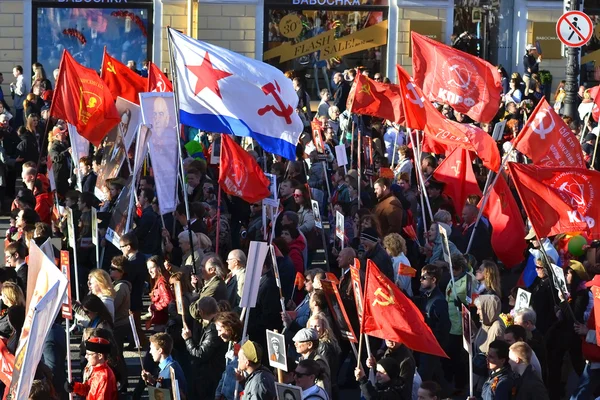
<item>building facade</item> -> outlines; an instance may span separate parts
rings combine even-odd
[[[447,44],[462,40],[461,32],[468,32],[470,52],[483,56],[495,64],[502,64],[508,72],[522,72],[522,61],[526,44],[539,42],[544,58],[540,68],[552,72],[554,88],[564,78],[566,59],[553,27],[565,8],[562,0],[314,0],[201,0],[193,4],[192,36],[269,63],[285,71],[293,70],[307,78],[307,88],[312,94],[329,85],[333,72],[360,65],[395,81],[395,65],[399,64],[411,72],[411,53],[410,32],[415,31]],[[104,45],[110,54],[124,61],[135,60],[140,65],[142,60],[151,59],[167,71],[169,67],[166,27],[170,26],[187,33],[188,17],[188,4],[186,0],[1,0],[0,5],[0,71],[4,76],[3,91],[8,94],[8,84],[13,80],[12,67],[19,64],[25,68],[26,82],[30,81],[32,62],[41,62],[50,78],[59,61],[63,49],[68,49],[80,63],[96,69],[100,68]],[[592,44],[583,62],[595,61],[595,55],[589,55],[599,45]],[[600,33],[591,40],[598,43]]]

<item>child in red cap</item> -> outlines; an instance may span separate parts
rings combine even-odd
[[[83,383],[66,381],[65,390],[70,393],[74,393],[85,398],[87,400],[117,400],[117,385],[115,376],[112,370],[107,364],[108,355],[111,349],[110,342],[103,338],[97,337],[93,337],[85,342],[86,354],[85,356],[88,362],[86,369],[91,368],[91,373]]]

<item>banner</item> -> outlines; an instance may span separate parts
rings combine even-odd
[[[119,195],[116,205],[112,213],[106,233],[105,239],[113,244],[118,250],[120,247],[120,238],[125,232],[127,220],[129,203],[131,194],[131,176],[127,182],[127,183]]]
[[[12,399],[27,399],[43,350],[45,339],[61,307],[64,295],[67,289],[68,281],[52,260],[42,253],[41,249],[32,241],[30,247],[29,269],[39,271],[35,280],[35,285],[27,312],[16,353],[14,369],[9,392]],[[34,340],[30,341],[31,336]]]
[[[342,337],[356,344],[358,341],[348,317],[339,293],[337,286],[330,281],[326,280],[322,280],[321,282],[323,290],[326,296],[330,311],[334,319],[337,323]]]
[[[142,118],[144,125],[148,126],[152,131],[149,142],[151,160],[154,166],[160,166],[160,174],[155,174],[155,186],[161,215],[174,211],[178,203],[177,192],[178,163],[179,155],[178,146],[180,145],[178,131],[176,123],[176,112],[173,93],[166,93],[155,92],[151,93],[140,93],[140,100],[142,111]]]
[[[72,320],[73,318],[72,310],[70,276],[70,262],[69,251],[65,250],[61,250],[60,255],[60,265],[61,271],[65,276],[69,284],[67,286],[67,290],[65,293],[65,297],[62,306],[62,318]]]
[[[74,125],[68,124],[68,131],[72,150],[71,153],[73,164],[77,170],[77,186],[79,191],[82,191],[82,180],[83,176],[79,166],[79,160],[83,157],[89,155],[89,150],[90,142],[85,138],[80,135]]]
[[[269,249],[268,244],[263,242],[251,241],[249,248],[246,269],[246,284],[244,284],[243,291],[239,306],[250,308],[255,307],[257,299],[260,280],[264,263]]]
[[[116,104],[118,113],[120,117],[120,121],[107,135],[103,152],[103,157],[101,163],[101,167],[97,177],[95,192],[96,197],[101,200],[106,200],[108,197],[108,189],[105,188],[106,181],[117,177],[122,166],[127,157],[129,147],[135,138],[141,115],[140,107],[122,98],[117,98]]]

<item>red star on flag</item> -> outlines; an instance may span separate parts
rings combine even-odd
[[[209,58],[209,53],[206,51],[202,64],[193,66],[187,65],[186,66],[197,78],[197,80],[194,92],[196,96],[205,88],[209,89],[219,97],[222,98],[218,84],[218,81],[231,75],[231,73],[214,68]]]

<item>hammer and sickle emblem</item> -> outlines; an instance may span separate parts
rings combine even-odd
[[[450,168],[454,171],[455,175],[455,177],[459,175],[460,171],[460,166],[462,163],[462,161],[461,160],[457,160],[455,165]]]
[[[534,132],[540,136],[543,141],[548,133],[549,134],[554,128],[556,126],[553,118],[552,115],[548,115],[549,111],[550,110],[540,110],[536,115],[534,119],[530,125]],[[547,127],[544,122],[547,115],[550,119],[550,122]]]
[[[369,83],[367,83],[362,85],[360,90],[359,93],[364,93],[370,96],[372,96],[371,87]]]
[[[423,98],[419,96],[417,92],[413,83],[407,83],[407,88],[410,93],[406,93],[405,96],[411,103],[417,105],[421,108],[425,107],[424,106],[423,102]],[[412,96],[409,94],[412,93]]]
[[[262,116],[268,112],[273,112],[277,116],[284,119],[287,125],[292,124],[292,119],[291,117],[294,111],[292,107],[289,104],[285,105],[279,94],[281,90],[276,80],[274,84],[270,82],[263,86],[262,89],[263,93],[267,96],[271,95],[275,100],[277,104],[278,108],[274,105],[267,105],[261,108],[257,112],[259,116]]]
[[[116,75],[116,70],[114,66],[110,60],[108,63],[107,71],[110,72],[111,72]]]
[[[469,71],[464,68],[461,69],[459,65],[455,64],[449,68],[450,73],[454,72],[455,77],[453,77],[449,82],[448,80],[448,84],[453,84],[462,89],[468,89],[470,82],[470,75]]]
[[[393,293],[389,287],[389,285],[387,291],[382,288],[381,287],[376,290],[374,294],[376,298],[375,299],[372,304],[372,306],[377,305],[375,304],[382,306],[387,306],[395,304]]]
[[[88,108],[92,108],[96,107],[97,102],[96,98],[92,98],[94,97],[90,98],[86,107]]]

